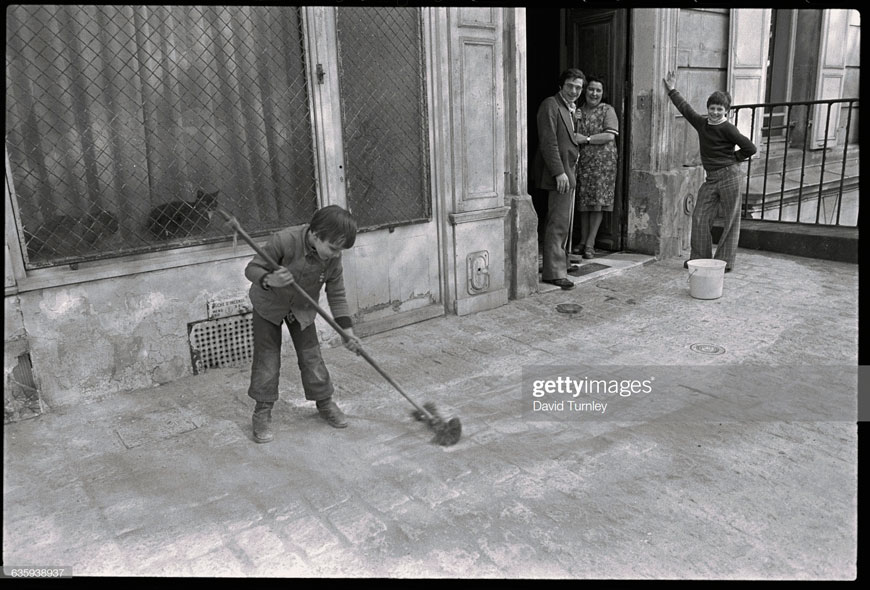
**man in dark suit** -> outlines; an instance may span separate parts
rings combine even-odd
[[[543,265],[542,280],[567,290],[574,288],[574,283],[567,278],[568,262],[567,246],[576,179],[575,170],[579,155],[579,145],[574,129],[575,102],[582,93],[585,83],[585,76],[579,69],[571,68],[563,71],[559,78],[559,93],[543,100],[537,112],[538,146],[533,168],[535,184],[538,188],[548,191],[548,210],[543,249]]]

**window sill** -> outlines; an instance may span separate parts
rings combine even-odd
[[[78,269],[73,270],[68,267],[59,267],[27,271],[27,277],[17,279],[17,285],[6,289],[6,295],[101,280],[150,272],[227,260],[252,257],[255,251],[247,245],[241,242],[236,246],[221,244],[213,244],[165,252],[142,254],[80,264]]]

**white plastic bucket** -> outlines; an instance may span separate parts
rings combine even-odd
[[[696,259],[688,261],[690,291],[690,295],[694,298],[707,300],[721,297],[723,291],[724,275],[726,263],[724,260],[710,259]]]

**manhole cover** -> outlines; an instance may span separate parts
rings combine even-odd
[[[691,351],[692,350],[699,353],[715,355],[724,353],[725,349],[720,346],[712,344],[694,344],[690,346]]]
[[[582,310],[582,306],[578,304],[570,303],[564,303],[556,305],[556,310],[561,313],[572,314],[578,313]]]

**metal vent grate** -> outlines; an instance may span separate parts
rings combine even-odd
[[[238,367],[251,362],[253,355],[253,344],[252,313],[203,321],[189,324],[189,340],[194,374],[199,374],[213,368],[227,368]]]

